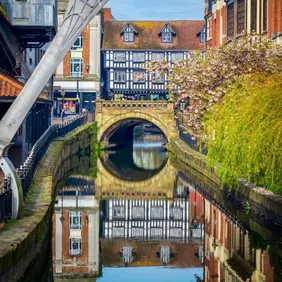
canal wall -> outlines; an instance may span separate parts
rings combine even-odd
[[[18,220],[11,220],[5,225],[5,229],[0,232],[0,281],[6,281],[13,282],[23,278],[29,271],[29,267],[36,261],[39,254],[45,247],[47,242],[49,242],[52,235],[50,226],[53,207],[53,202],[55,195],[55,187],[61,180],[70,173],[81,171],[84,168],[89,170],[90,162],[90,157],[85,153],[89,148],[95,134],[95,124],[88,124],[81,127],[63,138],[53,141],[49,147],[46,154],[39,164],[34,176],[33,183],[23,212]],[[42,265],[42,270],[49,266]]]
[[[209,167],[207,165],[206,157],[190,148],[184,141],[179,138],[176,138],[170,143],[168,148],[170,152],[170,159],[175,167],[182,171],[197,185],[203,188],[203,193],[206,193],[214,199],[220,203],[224,200],[228,202],[232,201],[239,209],[244,209],[248,213],[252,213],[257,215],[282,227],[282,196],[276,195],[269,191],[251,184],[241,181],[236,189],[229,189],[223,185],[216,173],[217,168]]]

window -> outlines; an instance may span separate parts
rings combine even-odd
[[[114,82],[125,82],[126,80],[126,72],[124,71],[115,71],[114,74]]]
[[[227,11],[227,33],[228,37],[233,37],[234,35],[234,3],[233,3],[229,5],[228,4]]]
[[[200,34],[200,41],[201,43],[205,43],[205,34],[206,33],[202,32]]]
[[[164,83],[164,74],[154,73],[152,73],[152,82],[157,83]]]
[[[172,53],[172,61],[176,62],[182,60],[183,60],[184,56],[183,53]]]
[[[72,212],[74,211],[70,212],[70,229],[75,229],[80,230],[81,228],[81,220],[82,216],[81,212],[76,212],[78,211]]]
[[[171,43],[172,41],[172,34],[169,30],[169,32],[163,32],[162,35],[162,42],[165,43]]]
[[[145,53],[133,53],[133,62],[144,62],[145,60]]]
[[[73,76],[82,76],[82,59],[80,58],[71,58],[71,71],[70,75]]]
[[[152,53],[152,60],[154,61],[163,62],[164,60],[164,53]]]
[[[124,35],[123,40],[124,38],[124,42],[134,42],[134,32],[125,32]]]
[[[266,32],[267,30],[267,20],[268,8],[267,10],[268,5],[267,0],[262,0],[263,2],[262,1],[262,6],[263,12],[262,10],[263,15],[262,16],[263,22],[262,26],[263,24],[262,28],[263,32]]]
[[[82,245],[81,239],[75,238],[70,238],[70,242],[69,253],[71,256],[79,256],[81,255]]]
[[[256,24],[257,20],[257,0],[251,0],[251,32],[256,32],[257,28],[256,29],[257,22]]]
[[[82,34],[81,36],[77,38],[75,42],[71,48],[71,50],[74,50],[79,49],[83,47],[83,39]]]
[[[125,62],[126,58],[126,53],[124,52],[118,52],[114,53],[114,61],[117,62]]]
[[[207,19],[207,40],[211,39],[212,37],[212,18],[208,18],[210,19]]]
[[[139,71],[140,72],[134,71],[133,74],[133,82],[136,83],[144,83],[145,81],[145,72]]]
[[[245,29],[245,0],[238,0],[238,5],[237,22],[237,32],[238,34],[242,33]]]

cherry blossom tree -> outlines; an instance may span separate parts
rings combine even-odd
[[[161,62],[150,62],[144,67],[151,72],[159,74],[167,73],[169,82],[168,87],[170,92],[178,102],[183,99],[189,102],[185,115],[185,125],[187,132],[196,138],[205,138],[204,125],[207,114],[212,111],[213,106],[221,103],[226,91],[233,87],[234,84],[241,76],[258,73],[276,74],[282,71],[282,46],[276,44],[271,40],[264,40],[259,36],[252,36],[244,35],[239,38],[217,48],[209,48],[204,51],[199,51],[191,54],[188,59],[173,63]]]

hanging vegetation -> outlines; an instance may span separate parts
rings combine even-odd
[[[254,74],[241,77],[225,95],[220,104],[214,106],[210,114],[206,116],[205,127],[207,134],[208,161],[210,165],[220,163],[219,172],[224,182],[236,184],[239,178],[243,178],[248,181],[269,189],[277,193],[282,193],[282,74],[275,75],[259,74]]]

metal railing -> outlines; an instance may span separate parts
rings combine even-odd
[[[24,164],[20,166],[17,170],[17,172],[21,182],[23,191],[23,196],[24,200],[27,198],[33,178],[34,173],[40,161],[45,154],[51,142],[56,139],[64,136],[80,126],[88,122],[88,113],[61,124],[55,125],[50,126],[38,140],[34,145],[29,155]]]
[[[12,199],[11,180],[11,176],[7,176],[5,175],[3,184],[0,187],[0,222],[6,221],[7,219],[11,217],[12,209]]]

